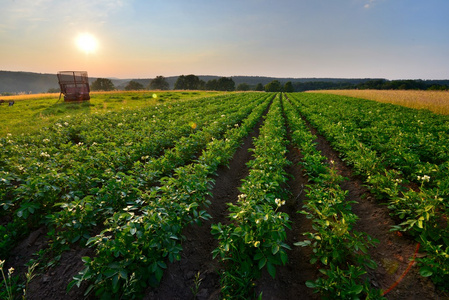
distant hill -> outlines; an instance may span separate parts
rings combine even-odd
[[[59,89],[58,80],[56,74],[48,74],[27,72],[5,71],[0,71],[0,94],[9,93],[42,93],[47,92],[51,89]],[[283,84],[288,81],[294,82],[317,82],[321,81],[334,82],[341,82],[353,84],[356,84],[367,81],[369,79],[346,79],[324,78],[279,78],[271,77],[249,76],[232,76],[233,79],[237,86],[241,83],[246,83],[253,87],[259,83],[264,85],[274,80],[278,80]],[[141,83],[144,87],[148,86],[152,78],[122,79],[110,78],[116,88],[120,90],[125,88],[129,81],[133,80]],[[204,75],[196,75],[202,80],[206,82],[213,79],[218,79],[222,76]],[[173,89],[178,76],[165,77],[168,83],[169,83],[170,89]],[[91,83],[98,78],[88,78]]]
[[[0,71],[0,94],[11,93],[42,93],[47,92],[51,89],[59,89],[58,80],[56,74],[47,74],[27,72],[4,71]],[[237,86],[242,83],[246,83],[251,86],[255,86],[259,83],[264,85],[274,80],[277,80],[284,84],[290,80],[293,84],[296,90],[320,89],[337,88],[348,88],[365,83],[369,81],[377,80],[386,81],[385,79],[380,79],[366,78],[362,79],[316,78],[282,78],[255,76],[231,76]],[[148,86],[152,78],[122,79],[110,78],[116,88],[122,91],[129,81],[133,80],[141,83],[144,87]],[[438,84],[449,85],[449,80],[426,80],[424,84]],[[204,75],[196,75],[202,80],[206,82],[213,79],[218,79],[222,76]],[[171,90],[173,88],[178,76],[165,77],[169,84]],[[89,81],[92,82],[98,78],[89,78]]]

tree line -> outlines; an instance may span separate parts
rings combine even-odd
[[[259,83],[256,85],[250,85],[246,83],[241,83],[236,86],[234,80],[230,77],[223,77],[206,81],[202,80],[196,75],[191,74],[189,75],[182,75],[178,77],[174,85],[174,90],[204,90],[227,91],[256,91],[277,92],[281,91],[290,92],[294,91],[292,82],[281,84],[277,79],[265,85]],[[164,76],[157,76],[156,78],[152,79],[147,87],[136,81],[132,80],[125,86],[125,90],[142,90],[146,89],[153,90],[169,90],[169,84]],[[90,89],[93,91],[111,91],[116,89],[111,79],[103,78],[98,78],[91,83]]]
[[[206,81],[202,80],[196,75],[191,74],[189,75],[182,75],[178,77],[174,85],[174,90],[205,90],[228,91],[252,91],[279,92],[298,92],[310,90],[343,89],[367,89],[390,90],[449,90],[449,83],[446,81],[428,80],[430,81],[416,80],[392,80],[380,79],[368,80],[358,83],[327,81],[293,82],[289,81],[283,84],[278,80],[274,80],[264,85],[261,82],[256,85],[250,85],[246,83],[241,83],[236,86],[234,80],[230,77],[223,77]],[[136,81],[132,80],[125,86],[125,90],[142,90],[146,89],[153,90],[167,90],[171,87],[164,76],[158,76],[152,79],[147,87]],[[110,91],[116,89],[114,85],[110,79],[102,78],[97,78],[91,85],[91,91]]]

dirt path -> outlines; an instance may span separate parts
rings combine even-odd
[[[210,198],[211,204],[206,211],[211,215],[211,219],[205,222],[201,226],[195,225],[189,226],[185,229],[184,234],[187,240],[183,243],[182,260],[168,265],[167,269],[158,288],[153,290],[149,290],[144,299],[159,299],[163,300],[168,299],[174,300],[179,299],[193,299],[193,294],[191,288],[195,287],[195,278],[198,274],[201,279],[201,283],[198,290],[197,299],[220,299],[219,264],[218,260],[213,260],[211,252],[218,246],[218,241],[211,235],[211,225],[215,223],[228,223],[228,212],[226,203],[232,202],[236,202],[237,198],[240,193],[238,189],[241,185],[241,180],[247,176],[249,171],[246,164],[251,158],[252,153],[248,151],[253,145],[253,139],[259,135],[259,130],[262,119],[245,139],[242,145],[236,152],[228,167],[220,167],[215,178],[215,184]]]

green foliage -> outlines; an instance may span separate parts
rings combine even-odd
[[[292,83],[293,82],[289,81],[285,83],[283,89],[284,92],[289,93],[294,92],[294,88]]]
[[[143,90],[144,88],[144,86],[140,83],[136,81],[131,80],[125,87],[126,92],[127,91],[136,90]]]
[[[238,86],[237,84],[236,91],[249,91],[251,88],[249,84],[245,83],[240,83]]]
[[[290,228],[288,215],[276,210],[286,202],[280,198],[286,195],[282,186],[288,180],[284,168],[289,164],[285,157],[286,149],[285,135],[286,131],[283,121],[279,95],[278,95],[271,107],[264,124],[260,130],[260,137],[254,141],[254,160],[249,162],[250,172],[242,184],[237,204],[229,204],[229,217],[233,222],[227,225],[217,224],[212,225],[212,233],[219,241],[219,247],[213,251],[213,257],[219,257],[225,265],[225,269],[221,277],[223,297],[248,298],[251,294],[251,290],[254,285],[254,280],[260,276],[260,270],[265,267],[273,279],[276,274],[275,266],[287,263],[286,250],[291,248],[285,243],[286,235],[285,228]]]
[[[274,80],[264,86],[265,93],[266,92],[282,92],[283,87],[282,87],[281,83],[277,80]]]
[[[255,91],[264,91],[264,87],[262,83],[258,83],[255,88]]]
[[[169,88],[169,84],[164,76],[156,76],[156,78],[152,79],[150,83],[148,88],[152,90],[168,90]]]
[[[375,268],[377,264],[368,256],[368,248],[373,246],[378,242],[365,233],[354,231],[353,227],[358,218],[351,210],[351,202],[346,200],[347,191],[343,191],[340,186],[345,179],[337,174],[332,161],[330,164],[324,163],[325,159],[315,147],[315,136],[310,133],[303,120],[299,117],[296,108],[290,102],[286,101],[286,113],[288,122],[292,131],[292,140],[301,150],[304,159],[301,163],[304,167],[311,183],[307,187],[307,200],[301,213],[312,221],[313,232],[304,233],[306,239],[294,244],[297,246],[312,247],[313,251],[311,263],[327,267],[320,270],[325,276],[318,279],[314,282],[307,282],[307,286],[319,291],[324,298],[349,299],[358,299],[372,295],[380,296],[380,291],[372,291],[362,277],[366,272],[365,267]]]
[[[111,80],[106,78],[97,78],[96,80],[92,82],[90,87],[91,91],[110,91],[115,90],[115,87]]]
[[[208,90],[227,91],[234,91],[235,89],[235,83],[232,78],[222,77],[218,79],[219,80],[215,79],[210,80],[206,83],[205,88]]]
[[[423,247],[428,254],[422,262],[421,274],[431,277],[436,284],[446,289],[447,271],[442,265],[449,246],[449,229],[447,219],[449,209],[446,200],[449,194],[449,181],[447,175],[449,156],[445,148],[448,141],[448,117],[433,114],[429,112],[365,100],[334,96],[303,94],[289,94],[299,109],[319,132],[324,135],[341,154],[344,160],[354,168],[356,172],[364,178],[367,185],[382,201],[387,203],[392,215],[396,216],[402,221],[391,229],[406,231],[423,243]]]
[[[183,75],[179,76],[175,83],[174,88],[176,90],[198,90],[203,88],[204,82],[201,81],[198,76],[191,74],[189,75]]]

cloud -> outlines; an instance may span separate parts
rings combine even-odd
[[[367,2],[364,6],[364,8],[368,9],[374,6],[377,1],[375,0],[368,0],[368,4]]]
[[[87,21],[96,21],[99,23],[103,23],[112,15],[119,13],[121,9],[130,4],[134,0],[44,0],[23,0],[19,1],[9,1],[1,6],[0,17],[4,26],[11,28],[21,26],[32,23],[35,25],[39,23],[52,22],[61,22],[61,19],[66,19],[76,20],[78,24]]]

